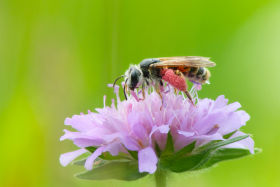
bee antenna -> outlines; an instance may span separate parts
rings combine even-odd
[[[115,86],[117,81],[122,78],[124,77],[124,75],[120,75],[122,76],[117,77],[114,82],[113,85],[113,89]]]
[[[127,99],[126,90],[126,86],[128,79],[127,80],[126,78],[125,83],[123,87],[123,90],[126,101]]]

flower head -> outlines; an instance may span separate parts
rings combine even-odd
[[[184,171],[188,169],[180,169],[172,167],[167,163],[173,159],[180,160],[190,155],[195,156],[202,153],[211,155],[220,150],[248,150],[248,153],[254,153],[254,141],[244,133],[238,130],[251,118],[244,110],[237,110],[242,106],[237,102],[228,104],[228,100],[223,96],[219,96],[216,100],[206,99],[197,99],[197,103],[194,107],[184,96],[175,94],[172,89],[163,93],[163,105],[161,99],[155,91],[146,94],[146,99],[138,101],[132,95],[127,100],[121,101],[116,87],[115,91],[117,98],[117,102],[112,101],[111,106],[106,106],[104,96],[104,107],[96,109],[96,112],[89,111],[88,114],[75,115],[65,120],[65,125],[69,125],[76,129],[75,133],[65,129],[65,133],[60,140],[68,139],[73,141],[80,149],[73,152],[62,154],[60,158],[61,165],[65,166],[77,157],[91,149],[91,155],[85,160],[85,169],[90,170],[93,168],[95,160],[99,157],[104,158],[104,153],[110,153],[111,156],[125,155],[126,159],[137,160],[139,173],[145,172],[154,173],[161,162],[163,167],[175,171]],[[213,158],[208,157],[207,164]],[[186,147],[190,147],[186,153]],[[197,165],[191,169],[198,168]]]

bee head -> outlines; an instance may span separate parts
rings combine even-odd
[[[142,73],[139,67],[135,65],[131,66],[126,74],[127,80],[127,84],[130,90],[133,90],[139,86],[142,82]]]

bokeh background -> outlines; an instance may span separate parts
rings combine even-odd
[[[0,187],[49,187],[136,186],[151,186],[155,184],[151,176],[132,182],[125,182],[113,180],[92,182],[75,179],[73,174],[83,169],[75,166],[61,167],[58,158],[61,153],[76,150],[71,142],[59,142],[59,138],[63,133],[65,118],[103,105],[102,95],[106,94],[109,98],[113,97],[112,90],[105,86],[127,69],[130,63],[139,63],[143,58],[167,56],[188,55],[210,56],[218,65],[212,69],[211,85],[205,86],[199,96],[214,98],[223,93],[231,102],[239,101],[247,112],[251,115],[251,119],[243,130],[253,135],[257,147],[264,149],[260,155],[222,163],[212,169],[198,173],[171,175],[169,179],[169,186],[206,187],[225,186],[229,187],[244,186],[249,187],[280,186],[279,140],[280,136],[280,79],[279,75],[280,65],[280,2],[272,0],[213,0],[209,1],[197,0],[143,0],[139,1],[127,0],[0,0],[0,173]]]

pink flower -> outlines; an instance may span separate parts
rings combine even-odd
[[[155,150],[157,145],[161,151],[165,149],[168,132],[172,136],[175,152],[195,141],[195,147],[197,148],[214,140],[225,140],[224,136],[230,133],[234,133],[230,138],[245,134],[238,129],[242,126],[246,124],[250,117],[244,110],[237,110],[242,106],[237,102],[228,105],[228,100],[223,96],[219,96],[216,100],[206,99],[198,99],[195,106],[181,95],[176,95],[172,89],[168,92],[163,92],[164,102],[163,108],[161,99],[156,92],[146,93],[146,99],[138,101],[131,96],[126,101],[121,101],[118,95],[118,90],[116,88],[117,102],[112,102],[111,106],[106,106],[104,96],[104,107],[96,109],[96,112],[88,112],[88,114],[75,115],[71,118],[65,119],[65,125],[69,125],[75,129],[75,133],[64,129],[65,133],[60,140],[68,139],[73,141],[80,149],[73,152],[62,154],[60,158],[61,165],[65,166],[80,155],[85,153],[87,147],[93,147],[97,149],[86,159],[85,168],[88,170],[92,170],[95,159],[107,151],[114,156],[124,153],[130,156],[129,151],[136,151],[138,155],[138,164],[139,172],[143,172],[154,173],[157,169],[157,165],[160,158]],[[223,147],[247,149],[254,154],[254,141],[249,137],[240,141],[229,144]]]

